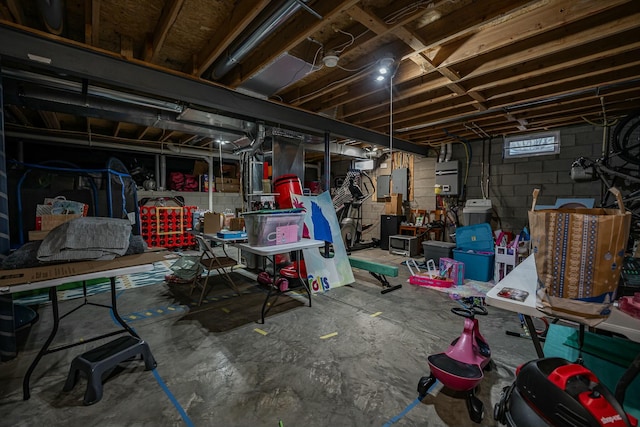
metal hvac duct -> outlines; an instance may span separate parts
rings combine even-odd
[[[303,6],[302,1],[306,2],[308,0],[287,0],[280,6],[247,37],[246,39],[229,49],[229,54],[223,59],[216,62],[211,73],[211,78],[217,80],[223,77],[236,65],[245,58],[247,54],[268,36],[297,12]],[[306,6],[305,9],[309,10]]]

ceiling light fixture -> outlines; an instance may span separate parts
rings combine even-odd
[[[333,50],[330,50],[322,59],[325,66],[329,68],[332,68],[337,66],[339,58]]]
[[[395,61],[396,60],[392,57],[385,57],[380,60],[380,65],[378,70],[379,74],[383,76],[389,73],[391,70]]]

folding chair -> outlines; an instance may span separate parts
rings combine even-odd
[[[232,258],[225,256],[219,256],[215,255],[210,245],[202,236],[196,235],[196,239],[198,243],[201,254],[199,263],[207,272],[203,275],[198,275],[191,284],[191,294],[196,287],[201,287],[202,289],[198,304],[201,305],[205,295],[208,295],[207,288],[210,276],[212,271],[216,270],[219,276],[226,280],[228,284],[236,293],[240,294],[238,287],[225,269],[230,268],[237,265],[237,261]]]

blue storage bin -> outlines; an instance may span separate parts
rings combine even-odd
[[[493,235],[490,224],[485,223],[456,228],[456,241],[457,247],[453,251],[453,256],[455,260],[465,263],[465,279],[469,279],[487,282],[493,279],[494,259],[494,244]]]

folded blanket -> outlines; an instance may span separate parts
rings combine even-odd
[[[129,246],[129,240],[131,232],[131,225],[128,220],[122,219],[99,217],[81,217],[64,223],[50,231],[43,241],[38,250],[37,260],[45,262],[60,261],[93,260],[109,260],[125,254]]]

